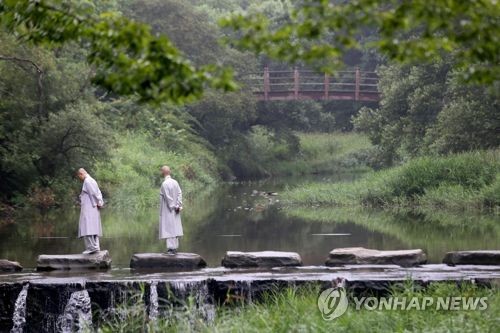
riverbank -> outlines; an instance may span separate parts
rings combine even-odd
[[[195,142],[171,147],[161,145],[146,134],[128,132],[120,136],[117,140],[116,147],[112,152],[109,160],[97,163],[95,167],[95,177],[98,181],[110,206],[114,208],[130,210],[152,207],[158,205],[159,189],[162,179],[159,170],[161,166],[166,164],[171,167],[173,176],[182,186],[184,197],[189,198],[201,190],[214,185],[219,179],[217,170],[218,166],[216,157],[209,149]]]
[[[161,183],[161,178],[159,174],[159,166],[167,164],[173,169],[173,175],[182,186],[184,197],[191,197],[202,190],[206,192],[207,188],[214,187],[222,181],[219,175],[220,165],[215,153],[210,151],[207,147],[195,142],[184,143],[182,147],[163,147],[145,134],[128,132],[119,137],[109,159],[103,162],[98,162],[95,168],[95,176],[109,201],[109,205],[114,208],[132,210],[157,206],[158,196],[158,189]],[[365,162],[367,151],[371,146],[366,136],[354,132],[348,133],[297,133],[300,142],[299,151],[295,156],[289,159],[279,159],[279,153],[271,149],[263,153],[269,157],[264,164],[270,175],[279,177],[301,175],[329,173],[337,171],[363,172],[369,170]]]
[[[327,206],[380,207],[392,209],[411,208],[444,209],[457,211],[498,209],[500,205],[500,150],[474,152],[438,157],[424,157],[411,160],[401,166],[370,173],[361,179],[350,183],[316,183],[289,190],[283,193],[284,200],[290,204],[296,204],[308,206],[317,205]]]
[[[421,303],[425,297],[431,298],[461,296],[472,297],[486,297],[487,310],[437,310],[435,306],[428,307],[424,310],[368,310],[364,307],[356,309],[354,302],[350,302],[346,313],[333,321],[324,321],[318,308],[317,301],[320,290],[318,286],[310,286],[298,288],[290,288],[281,292],[268,292],[261,301],[246,304],[241,300],[235,299],[236,304],[242,305],[237,307],[218,307],[215,317],[204,320],[202,311],[196,308],[195,300],[185,303],[179,310],[171,309],[167,318],[160,318],[153,322],[149,321],[143,304],[130,305],[119,311],[120,317],[112,318],[100,328],[102,332],[130,332],[137,331],[160,332],[192,331],[199,332],[274,332],[305,331],[326,332],[334,330],[338,332],[368,332],[431,331],[474,332],[493,332],[498,325],[497,315],[500,310],[500,294],[498,289],[487,289],[468,283],[458,285],[454,283],[440,283],[432,284],[426,289],[422,289],[409,283],[403,288],[394,290],[390,296],[408,299],[415,297]]]
[[[299,139],[300,147],[292,159],[278,159],[272,162],[268,168],[272,176],[289,176],[311,174],[323,174],[348,170],[351,172],[361,172],[370,170],[367,163],[368,152],[372,146],[367,136],[354,132],[335,132],[331,133],[296,133]]]

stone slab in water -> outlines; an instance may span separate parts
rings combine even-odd
[[[130,262],[130,268],[138,270],[148,270],[169,271],[192,270],[200,269],[206,267],[206,262],[200,255],[193,253],[184,253],[180,252],[174,255],[161,253],[142,253],[134,254]]]
[[[4,259],[0,259],[0,273],[3,272],[17,272],[22,270],[23,268],[20,264],[19,262],[11,261]]]
[[[450,265],[500,265],[500,251],[490,250],[479,250],[477,251],[460,251],[448,252],[443,259],[443,263]]]
[[[111,258],[108,251],[105,250],[90,254],[43,255],[39,255],[37,262],[37,271],[63,270],[105,270],[111,268]]]
[[[387,265],[391,264],[406,267],[416,266],[421,264],[425,264],[427,260],[424,252],[420,249],[387,251],[381,251],[372,249],[368,249],[360,247],[355,247],[351,248],[339,248],[331,251],[325,263],[326,266],[333,266],[357,264],[368,264]]]
[[[264,267],[302,266],[302,261],[300,255],[294,252],[270,251],[250,252],[228,251],[222,260],[222,266],[229,268],[241,268]]]

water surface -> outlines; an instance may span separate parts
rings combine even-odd
[[[392,212],[346,208],[308,207],[296,207],[284,205],[280,199],[280,193],[288,186],[297,186],[312,181],[333,182],[354,180],[359,174],[339,174],[329,177],[318,177],[314,179],[302,177],[248,183],[222,184],[217,188],[202,192],[186,202],[183,220],[185,235],[181,241],[181,251],[198,253],[204,257],[210,266],[219,266],[222,257],[226,251],[252,251],[271,250],[292,251],[300,253],[305,265],[321,265],[332,248],[358,246],[377,249],[396,249],[421,248],[426,251],[431,262],[439,263],[445,252],[452,250],[483,249],[500,249],[500,221],[498,215],[484,213],[466,214],[452,214],[439,210],[423,213]],[[36,259],[39,254],[80,253],[83,249],[83,242],[76,238],[79,210],[75,208],[55,211],[43,217],[35,211],[27,212],[14,223],[0,228],[0,257],[18,261],[26,268],[36,267]],[[104,235],[101,241],[101,248],[110,250],[114,267],[121,268],[128,267],[131,254],[139,252],[160,252],[165,250],[165,243],[157,238],[158,210],[154,207],[138,211],[103,210],[102,216]]]

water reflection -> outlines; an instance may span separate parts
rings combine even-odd
[[[286,210],[286,215],[292,218],[297,218],[314,223],[323,222],[334,226],[347,226],[356,225],[362,228],[364,233],[373,233],[377,232],[393,238],[393,243],[376,244],[375,249],[421,248],[427,253],[430,261],[434,263],[440,263],[446,252],[456,250],[500,249],[500,216],[496,214],[467,212],[454,213],[437,210],[389,212],[387,211],[370,209],[303,207],[292,207]],[[362,244],[353,244],[353,246],[365,246]]]
[[[187,201],[183,217],[185,235],[181,243],[181,250],[199,253],[205,258],[210,266],[218,266],[224,253],[229,250],[251,251],[266,250],[296,251],[301,254],[305,264],[322,264],[330,250],[337,247],[361,246],[379,249],[397,249],[419,247],[425,249],[433,262],[438,262],[446,251],[457,249],[487,249],[500,248],[500,224],[497,216],[484,214],[480,215],[463,214],[456,216],[441,212],[425,213],[392,213],[377,211],[363,211],[348,209],[282,207],[279,194],[285,187],[310,180],[302,178],[243,184],[225,184],[216,189],[208,190]],[[79,210],[75,208],[63,211],[51,212],[42,218],[34,212],[27,212],[14,223],[0,228],[0,257],[19,261],[26,267],[35,267],[38,254],[77,253],[83,251],[83,244],[76,236]],[[133,212],[124,212],[108,209],[103,211],[104,237],[101,242],[102,248],[110,250],[114,267],[128,267],[130,258],[135,252],[159,252],[164,250],[164,243],[158,239],[158,213],[156,208]],[[336,176],[322,181],[350,181],[358,176],[349,174]]]

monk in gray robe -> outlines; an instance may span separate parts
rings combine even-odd
[[[176,254],[179,246],[179,237],[183,236],[183,231],[180,214],[183,208],[182,205],[182,192],[178,182],[171,177],[171,169],[167,166],[162,166],[161,173],[165,177],[160,189],[160,208],[159,231],[159,239],[166,239],[167,254]]]
[[[102,231],[100,214],[100,210],[104,203],[102,195],[97,183],[87,172],[84,168],[80,168],[77,173],[78,178],[83,182],[82,190],[80,196],[81,209],[79,223],[79,230],[78,237],[84,239],[85,247],[86,248],[83,254],[89,254],[100,251],[99,237],[102,236]]]

